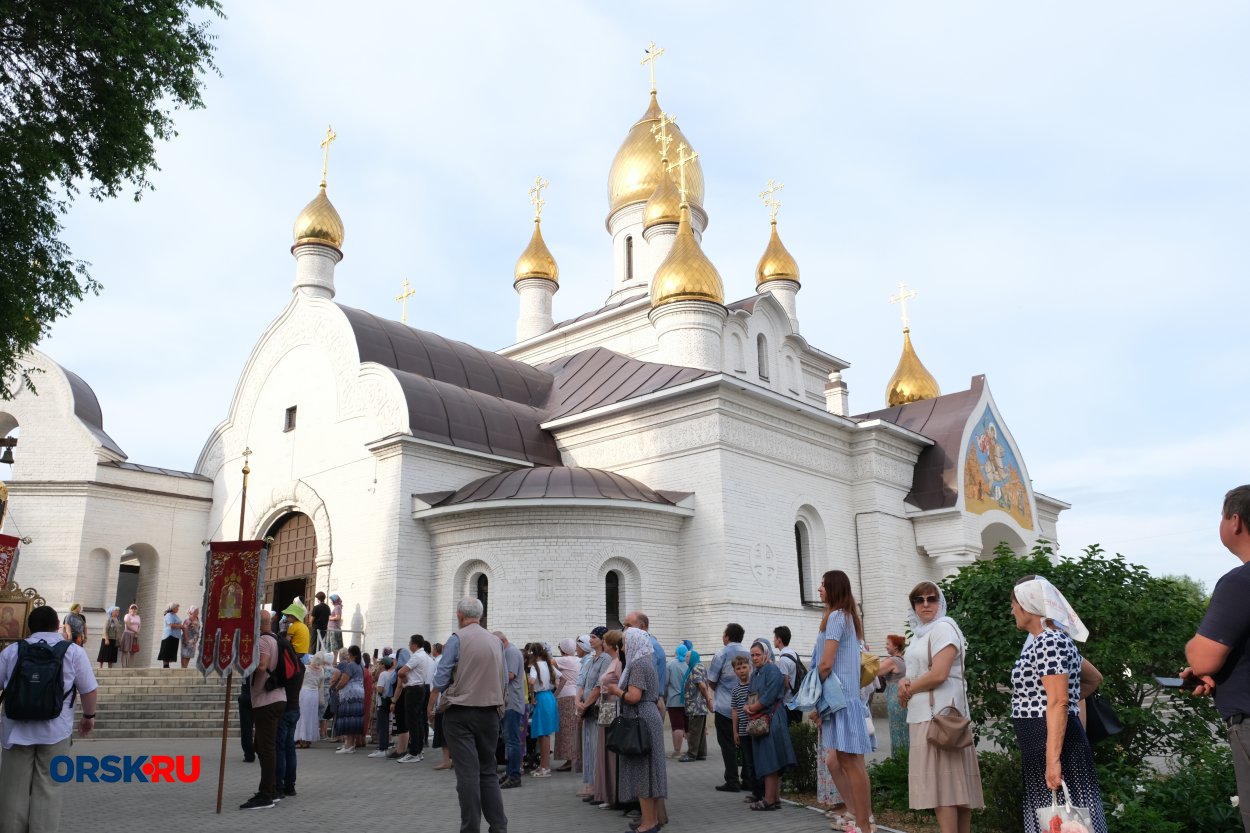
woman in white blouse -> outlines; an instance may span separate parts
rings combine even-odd
[[[985,807],[975,747],[971,745],[961,749],[945,749],[928,742],[928,731],[932,719],[938,711],[953,706],[964,716],[969,716],[965,683],[966,641],[956,622],[946,615],[946,602],[942,591],[932,582],[921,582],[909,594],[912,611],[909,620],[914,636],[905,654],[906,676],[899,684],[898,702],[907,708],[910,740],[909,769],[909,802],[912,809],[934,809],[941,833],[970,833],[971,810]]]
[[[531,717],[530,736],[535,738],[539,748],[540,765],[530,774],[535,777],[550,777],[550,771],[552,738],[559,729],[558,709],[555,692],[560,683],[561,676],[545,646],[540,643],[531,643],[528,660],[529,668],[528,675],[530,687],[535,697],[535,704]]]

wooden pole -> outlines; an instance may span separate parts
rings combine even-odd
[[[233,670],[227,673],[222,729],[216,809],[217,814],[221,813],[226,762]],[[242,542],[244,532],[248,477],[250,473],[248,458],[251,452],[249,448],[244,451],[245,462],[242,471],[243,477],[238,534],[238,540]]]

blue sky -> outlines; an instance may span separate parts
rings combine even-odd
[[[393,298],[406,277],[420,294],[409,307],[409,323],[492,349],[510,343],[517,313],[511,270],[531,231],[527,189],[537,174],[550,180],[543,233],[562,270],[556,320],[599,306],[610,289],[610,240],[604,228],[607,167],[627,130],[645,108],[649,81],[638,59],[651,39],[668,50],[657,65],[660,99],[702,156],[710,224],[703,243],[734,299],[752,294],[754,266],[767,240],[767,212],[756,195],[771,177],[783,182],[780,234],[803,268],[798,313],[808,340],[853,364],[845,375],[855,413],[879,408],[902,344],[897,309],[885,302],[900,280],[921,292],[910,306],[915,347],[946,393],[967,387],[970,377],[984,372],[1038,490],[1074,504],[1059,526],[1065,549],[1097,542],[1161,573],[1188,573],[1210,584],[1236,562],[1217,542],[1217,511],[1225,489],[1249,480],[1244,314],[1237,288],[1247,286],[1250,119],[1245,96],[1247,7],[1236,3],[867,4],[633,3],[364,4],[229,3],[229,19],[215,23],[221,76],[207,79],[205,110],[178,114],[179,137],[160,148],[156,190],[139,201],[80,202],[67,218],[65,237],[106,287],[56,326],[42,349],[93,384],[108,428],[133,461],[190,470],[210,430],[223,418],[240,370],[257,337],[290,297],[290,224],[317,187],[326,123],[339,133],[330,158],[329,193],[346,224],[345,259],[336,274],[340,302],[398,317]]]

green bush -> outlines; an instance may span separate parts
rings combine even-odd
[[[1023,833],[1021,760],[1018,750],[1013,749],[1007,752],[981,752],[978,757],[985,804],[985,810],[973,814],[973,830],[997,833]]]
[[[909,811],[909,758],[908,749],[895,750],[892,756],[868,767],[872,790],[872,807],[901,811]]]
[[[817,790],[817,766],[821,765],[819,750],[819,728],[808,720],[789,725],[789,731],[796,758],[796,765],[783,775],[782,789],[787,792],[816,794]]]
[[[1243,829],[1239,810],[1231,805],[1230,797],[1237,794],[1231,754],[1227,746],[1222,745],[1202,753],[1172,774],[1149,781],[1140,795],[1140,803],[1145,807],[1158,812],[1160,816],[1187,829],[1200,829],[1209,833],[1240,833]]]

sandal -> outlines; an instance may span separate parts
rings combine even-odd
[[[755,811],[766,811],[779,810],[781,809],[781,805],[780,801],[770,804],[761,799],[748,805],[748,809]]]

